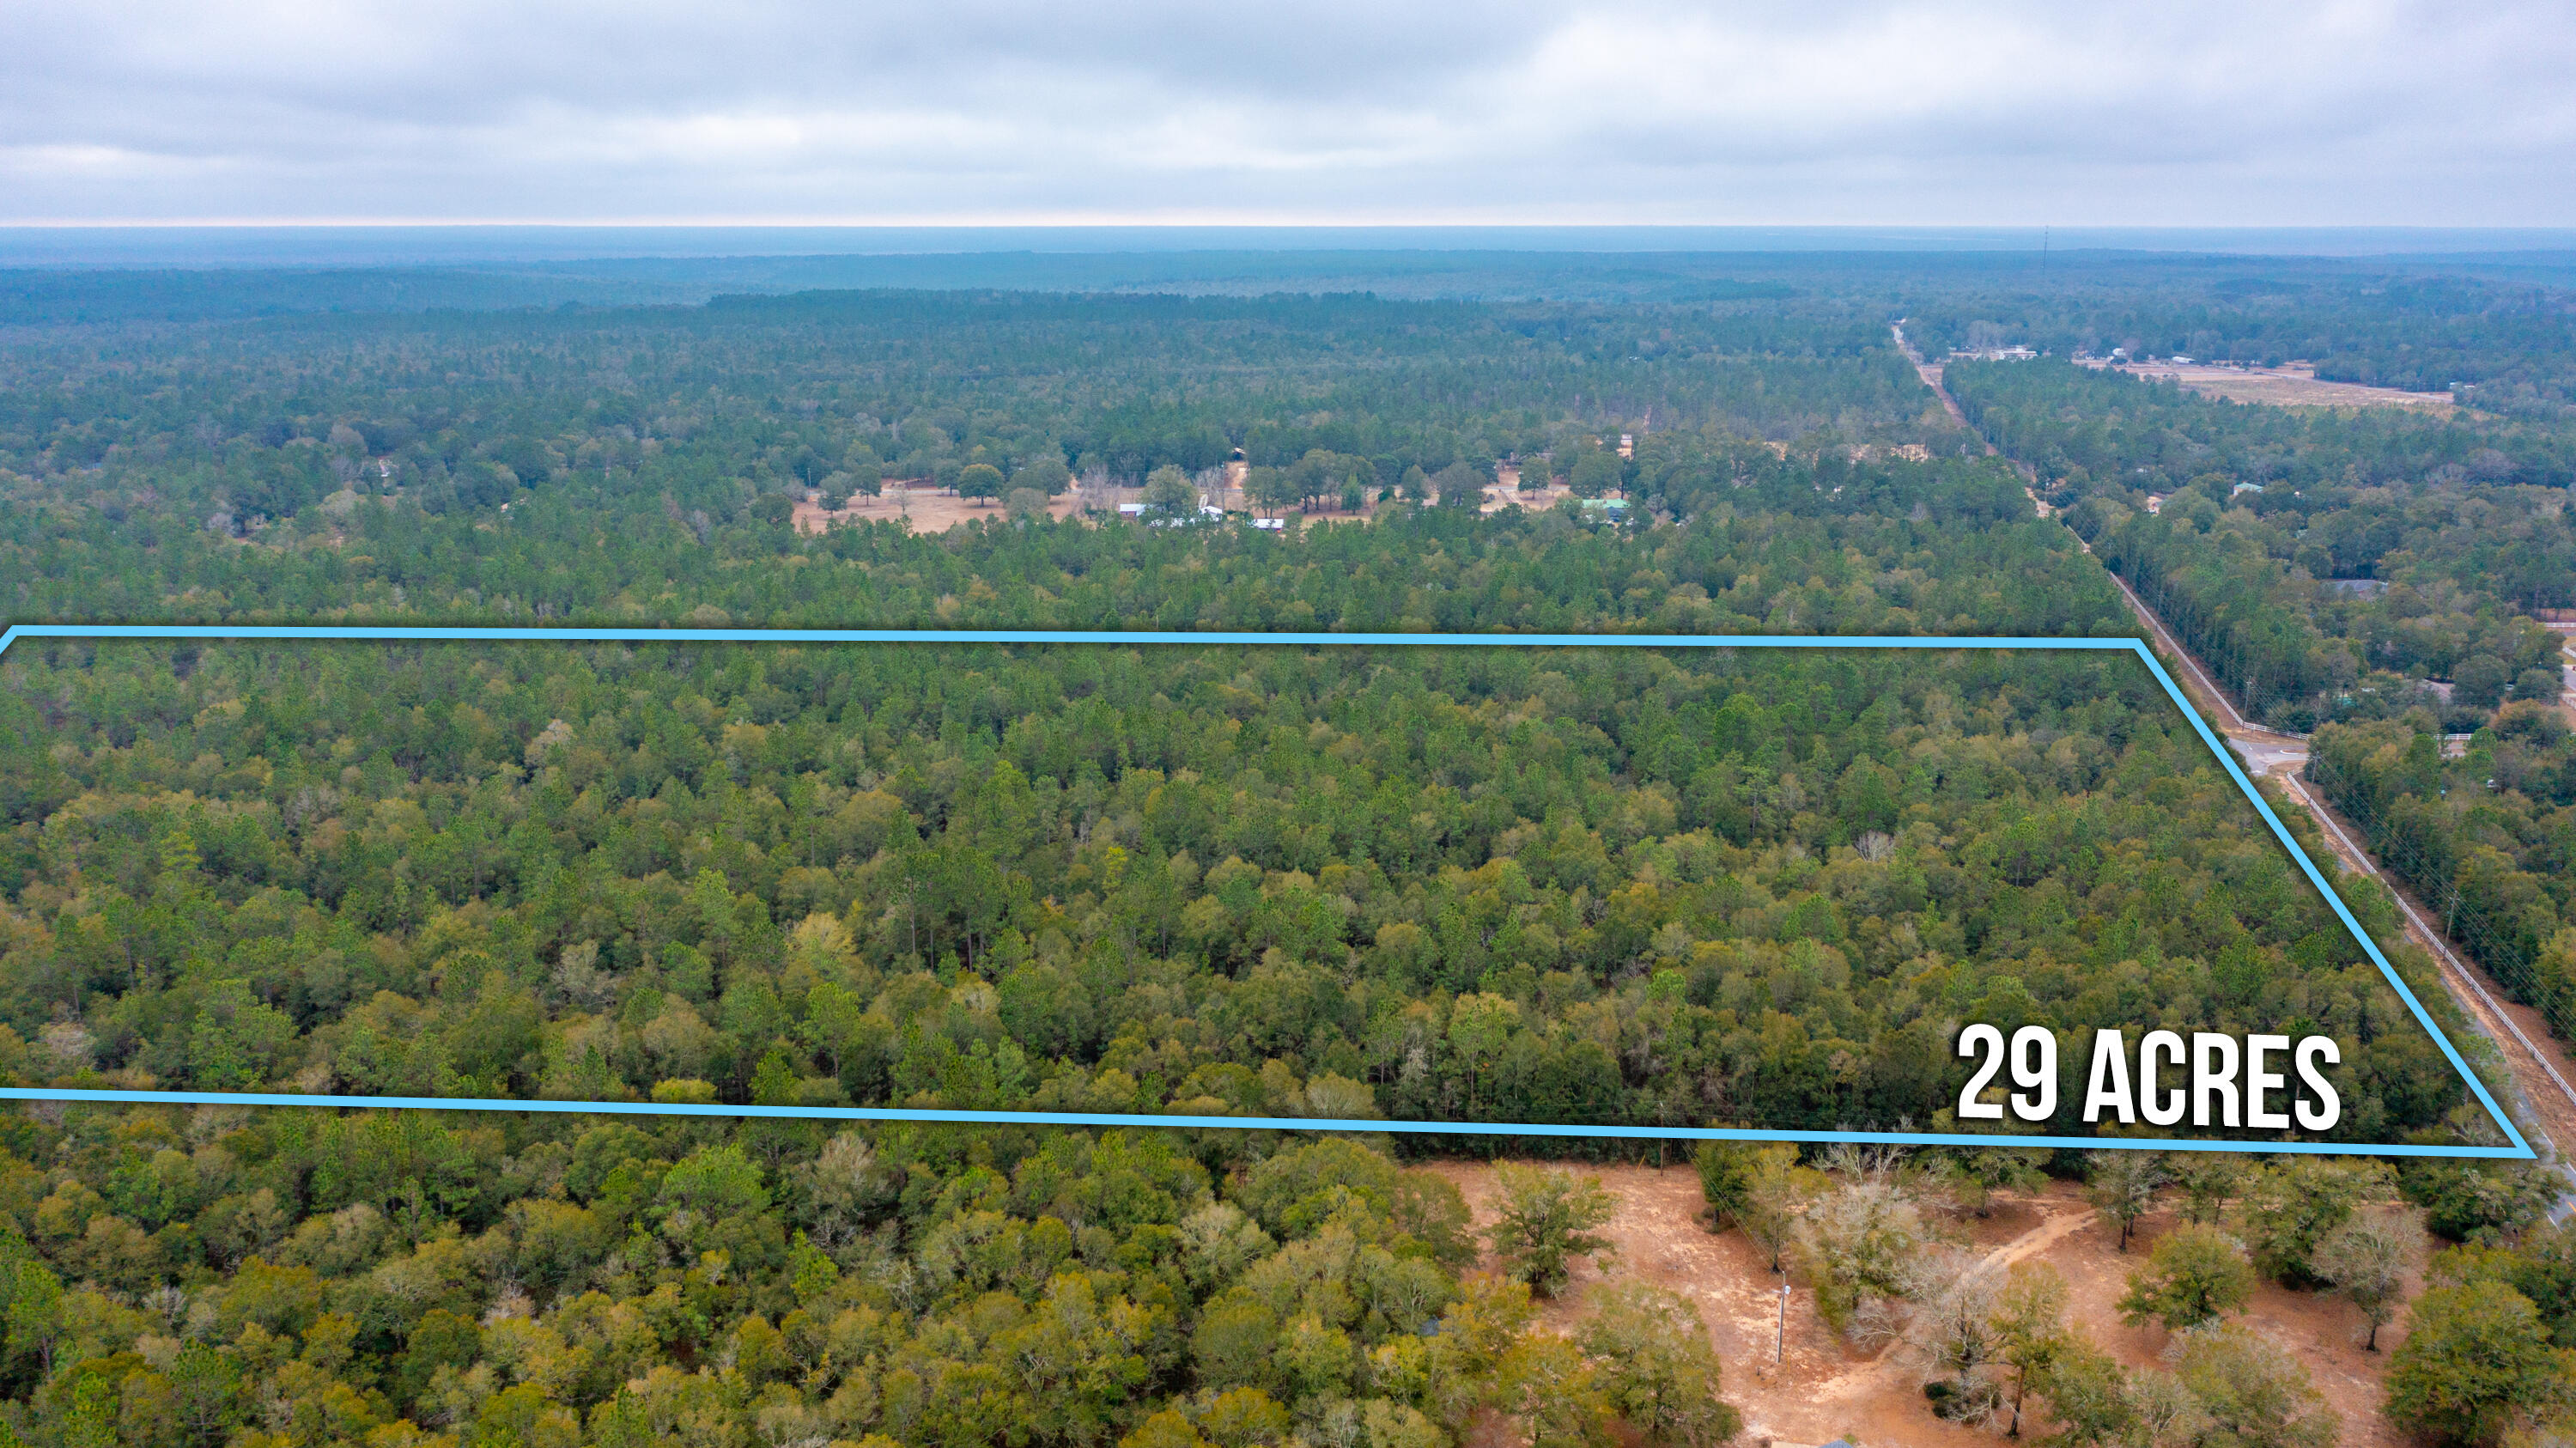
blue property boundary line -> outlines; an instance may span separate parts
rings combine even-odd
[[[1538,1124],[989,1111],[244,1093],[0,1088],[0,1100],[160,1104],[480,1110],[936,1123],[1249,1129],[1535,1137],[2175,1150],[2534,1160],[2536,1153],[2210,727],[2142,638],[1186,632],[1172,631],[739,629],[254,625],[19,624],[0,631],[0,656],[19,638],[562,643],[1026,644],[1628,648],[1633,649],[1866,649],[1944,652],[1979,650],[2126,653],[2141,661],[2507,1137],[2511,1146],[2360,1145],[2307,1141],[2233,1141],[2071,1136]]]

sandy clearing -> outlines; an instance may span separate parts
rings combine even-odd
[[[840,522],[909,520],[913,533],[942,533],[970,520],[1005,516],[998,500],[981,503],[926,487],[913,492],[900,483],[889,483],[884,494],[873,500],[854,494],[848,507],[835,511],[801,500],[794,504],[793,521],[798,530],[819,533]],[[1077,493],[1070,491],[1049,501],[1051,515],[1060,518],[1071,516],[1081,504]]]
[[[1772,1360],[1780,1327],[1778,1286],[1760,1253],[1738,1233],[1712,1234],[1699,1222],[1702,1200],[1695,1171],[1681,1165],[1584,1167],[1614,1193],[1619,1209],[1606,1231],[1616,1257],[1607,1276],[1588,1260],[1579,1264],[1567,1292],[1544,1306],[1541,1321],[1561,1331],[1580,1321],[1589,1289],[1603,1280],[1641,1279],[1694,1300],[1724,1365],[1725,1396],[1746,1416],[1742,1443],[1823,1443],[1842,1436],[1872,1448],[1966,1448],[2000,1442],[2000,1433],[1934,1419],[1919,1388],[1929,1374],[1900,1351],[1866,1353],[1843,1342],[1815,1315],[1812,1293],[1793,1286],[1779,1362]],[[2133,1366],[2159,1366],[2168,1335],[2119,1323],[2115,1304],[2155,1239],[2176,1223],[2170,1211],[2148,1216],[2126,1256],[2116,1251],[2116,1232],[2095,1218],[2074,1183],[2055,1183],[2033,1196],[1998,1198],[1984,1219],[1955,1213],[1948,1222],[1963,1244],[1984,1254],[1990,1271],[2024,1260],[2047,1261],[2068,1279],[2072,1319],[2103,1350]],[[2402,1448],[2406,1442],[2377,1412],[2388,1350],[2404,1339],[2402,1324],[2383,1328],[2377,1355],[2359,1350],[2359,1316],[2340,1301],[2264,1285],[2245,1319],[2269,1341],[2299,1360],[2344,1421],[2339,1442],[2371,1448]],[[1459,1185],[1482,1227],[1491,1221],[1492,1171],[1487,1162],[1445,1161],[1426,1166]],[[2052,1426],[2034,1411],[2024,1437],[2040,1437]],[[2420,1258],[2409,1282],[2409,1295],[2421,1288]]]

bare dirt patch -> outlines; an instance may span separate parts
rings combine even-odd
[[[997,501],[979,502],[926,487],[911,492],[899,484],[889,484],[882,496],[872,499],[854,494],[848,506],[836,512],[806,501],[795,502],[792,521],[800,531],[820,533],[839,522],[908,520],[914,533],[941,533],[971,520],[1004,516],[1004,510]],[[1071,491],[1050,500],[1050,513],[1058,519],[1072,515],[1081,504],[1077,494]]]
[[[1920,1387],[1930,1375],[1901,1348],[1866,1352],[1845,1342],[1816,1316],[1812,1293],[1794,1285],[1781,1338],[1779,1278],[1742,1234],[1707,1232],[1697,1175],[1685,1164],[1660,1169],[1641,1166],[1578,1168],[1601,1177],[1619,1205],[1606,1231],[1616,1256],[1607,1275],[1588,1260],[1577,1264],[1572,1284],[1542,1311],[1542,1322],[1562,1332],[1582,1320],[1591,1288],[1604,1280],[1642,1279],[1695,1302],[1724,1365],[1725,1396],[1745,1414],[1744,1443],[1824,1444],[1839,1436],[1875,1448],[1994,1444],[2000,1432],[1946,1423],[1932,1416]],[[1987,1218],[1953,1214],[1949,1225],[1996,1272],[2022,1260],[2046,1261],[2066,1277],[2072,1295],[2070,1317],[2100,1348],[2134,1367],[2161,1365],[2166,1333],[2121,1325],[2115,1305],[2153,1240],[2175,1223],[2170,1212],[2147,1217],[2125,1256],[2071,1183],[2055,1183],[2035,1196],[1998,1198]],[[2378,1413],[2387,1352],[2405,1339],[2402,1324],[2382,1328],[2376,1355],[2359,1349],[2359,1315],[2340,1301],[2265,1284],[2244,1321],[2299,1362],[2343,1419],[2340,1443],[2400,1448],[2407,1442]],[[1486,1162],[1448,1161],[1427,1166],[1460,1186],[1481,1229],[1492,1220],[1493,1173]],[[2033,1413],[2025,1438],[2051,1430],[2044,1413]],[[2420,1290],[2420,1259],[2408,1293]]]
[[[1518,468],[1505,465],[1497,468],[1497,482],[1487,486],[1480,512],[1497,513],[1515,505],[1535,512],[1555,506],[1559,500],[1573,496],[1567,485],[1552,480],[1546,488],[1525,493],[1519,490],[1522,475]]]
[[[2141,362],[2125,369],[2145,380],[2171,380],[2196,393],[2222,399],[2279,406],[2357,408],[2401,407],[2448,413],[2456,404],[2448,393],[2422,393],[2360,384],[2317,380],[2311,369],[2297,366],[2274,368],[2242,368]]]

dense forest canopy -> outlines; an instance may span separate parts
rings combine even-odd
[[[19,926],[0,973],[19,1038],[80,1039],[97,1070],[221,1090],[292,1080],[358,1094],[639,1096],[701,1082],[725,1100],[1251,1111],[1481,1120],[1887,1126],[1945,1111],[1965,1074],[1946,1049],[1954,1019],[2060,1028],[2071,1079],[2089,1027],[2294,1025],[2347,1043],[2347,1133],[2360,1140],[2434,1125],[2458,1095],[2446,1066],[2157,694],[2123,662],[2034,656],[1743,658],[1712,652],[1318,649],[187,649],[29,644],[11,653]]]
[[[267,315],[699,303],[719,295],[831,290],[925,289],[1240,296],[1369,292],[1386,298],[1575,303],[1627,308],[1757,301],[1765,309],[1882,323],[1900,317],[1936,357],[1957,345],[2019,343],[2066,356],[2085,350],[2261,363],[2307,360],[2326,378],[2438,392],[2464,387],[2482,409],[2563,418],[2576,395],[2576,325],[2569,306],[2576,275],[2564,255],[2472,258],[2229,256],[2081,250],[2045,252],[2016,252],[1600,253],[1364,249],[1077,254],[1017,253],[630,259],[423,267],[202,270],[0,270],[0,323],[19,326],[234,319]]]
[[[2471,737],[2459,758],[2445,758],[2429,736],[2393,720],[2322,728],[2309,771],[2339,807],[2368,829],[2374,851],[2428,899],[2438,902],[2463,946],[2545,1015],[2561,1035],[2576,1038],[2576,750],[2563,715],[2535,704],[2515,704]]]
[[[1521,649],[245,645],[22,641],[0,660],[0,1071],[19,1084],[1327,1117],[1952,1129],[1962,1021],[2052,1029],[2072,1102],[2092,1028],[2316,1032],[2340,1042],[2343,1141],[2459,1140],[2462,1083],[2153,684],[2125,657]],[[992,290],[1071,262],[895,260],[853,279],[796,261],[704,273],[540,274],[13,278],[0,285],[0,597],[13,619],[812,624],[832,626],[2116,636],[2132,629],[2103,561],[2139,583],[2260,713],[2318,729],[2318,775],[2416,881],[2451,882],[2516,990],[2568,1011],[2569,744],[2529,682],[2567,551],[2558,295],[2500,279],[2368,293],[2351,267],[2286,265],[2287,299],[2228,293],[2225,268],[2102,257],[2014,312],[2027,262],[1632,258],[1576,265],[1431,255],[1366,261],[1396,285],[1253,297],[1350,259],[1168,260],[1103,292]],[[1494,1246],[1516,1282],[1481,1275],[1458,1190],[1407,1162],[1463,1142],[1160,1132],[69,1106],[0,1117],[0,1443],[264,1448],[866,1444],[1444,1448],[1485,1422],[1534,1440],[1711,1444],[1733,1429],[1695,1307],[1647,1287],[1607,1292],[1571,1337],[1538,1326],[1530,1296],[1564,1279]],[[1976,320],[2037,340],[2178,334],[2195,353],[2290,346],[2352,371],[2503,317],[2482,386],[2522,388],[2510,418],[2346,419],[2227,407],[2048,364],[1951,369],[1979,451],[1892,349],[1890,321],[1937,347]],[[792,529],[787,499],[881,480],[1139,483],[1158,466],[1198,471],[1242,460],[1365,481],[1374,516],[1267,531],[998,516],[928,537],[891,522]],[[1540,464],[1622,492],[1628,515],[1415,506],[1407,480]],[[2528,1183],[2470,1166],[2409,1176],[2469,1234],[2530,1216]],[[1979,1192],[2076,1154],[1945,1152]],[[2393,906],[2374,886],[2335,880],[2383,939]],[[2465,760],[2443,762],[2433,730],[2483,725]]]
[[[2530,615],[2576,606],[2576,524],[2567,510],[2569,432],[2525,409],[2507,418],[2464,409],[2448,417],[2258,407],[2198,397],[2173,386],[2046,361],[1951,365],[1946,379],[1977,428],[2025,464],[2102,560],[2140,593],[2254,719],[2314,737],[2307,776],[2362,828],[2374,853],[2437,908],[2448,932],[2563,1038],[2576,1031],[2576,943],[2566,886],[2576,857],[2560,638]],[[2466,746],[2449,759],[2438,737],[2448,734]]]
[[[722,622],[829,625],[1398,630],[2099,634],[2118,628],[2118,598],[2067,531],[2031,516],[2016,479],[1987,462],[1926,465],[1783,461],[1766,450],[1662,440],[1647,456],[1674,464],[1657,482],[1704,513],[1688,528],[1610,529],[1542,511],[1483,519],[1451,509],[1404,510],[1364,526],[1330,525],[1277,536],[1239,529],[984,525],[923,537],[885,523],[804,535],[753,510],[751,493],[721,480],[661,498],[584,479],[495,515],[435,516],[397,506],[269,530],[248,546],[179,520],[82,508],[13,510],[0,545],[23,614],[41,619]]]
[[[2290,729],[2429,709],[2456,733],[2474,728],[2508,698],[2556,698],[2558,641],[2523,611],[2576,603],[2576,535],[2565,510],[2573,436],[2566,429],[2462,415],[2450,418],[2262,407],[2209,399],[2117,373],[2042,362],[1956,364],[1946,377],[1974,424],[2013,456],[2027,462],[2106,563],[2129,580],[2238,696],[2250,715]]]
[[[1742,305],[1625,309],[1388,302],[1362,296],[1256,300],[899,292],[725,299],[706,307],[602,312],[305,318],[189,329],[150,326],[73,332],[12,348],[0,412],[0,465],[108,503],[136,485],[248,519],[290,516],[347,486],[367,495],[393,489],[432,511],[495,505],[561,477],[618,475],[647,493],[732,479],[758,490],[801,489],[864,459],[893,477],[938,479],[981,461],[1011,472],[1046,457],[1072,471],[1138,479],[1159,464],[1205,469],[1241,449],[1254,464],[1292,463],[1312,448],[1367,459],[1382,486],[1462,460],[1490,472],[1496,459],[1599,444],[1605,432],[1711,428],[1779,440],[1838,430],[1855,442],[1915,443],[1948,428],[1869,321],[1787,316]]]
[[[2564,490],[2576,476],[2576,434],[2558,427],[2461,411],[2436,416],[2410,409],[2282,408],[2207,398],[2178,386],[2052,358],[2023,363],[1965,361],[1945,369],[1945,383],[1989,440],[2081,494],[2095,487],[2162,493],[2208,471],[2296,494],[2312,488],[2529,484]]]

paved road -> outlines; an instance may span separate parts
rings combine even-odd
[[[2105,571],[2169,662],[2179,664],[2183,688],[2197,707],[2246,760],[2250,773],[2264,773],[2271,769],[2303,767],[2309,753],[2306,737],[2260,726],[2245,718],[2230,697],[2125,581],[2106,567]]]
[[[1983,445],[1988,456],[1997,455],[1999,450],[1971,428],[1962,409],[1943,384],[1943,368],[1938,364],[1927,363],[1917,348],[1907,339],[1900,321],[1891,325],[1891,333],[1898,348],[1917,371],[1920,378],[1935,394],[1946,412],[1962,429],[1969,430]],[[2040,510],[2044,517],[2048,511],[2043,504]]]
[[[2182,664],[2184,687],[2242,760],[2249,774],[2270,777],[2317,821],[2342,865],[2382,882],[2399,905],[2409,935],[2434,958],[2446,988],[2497,1047],[2513,1077],[2511,1088],[2548,1143],[2576,1143],[2576,1064],[2533,1009],[2508,1004],[2486,974],[2457,953],[2402,884],[2387,875],[2301,777],[2309,757],[2308,739],[2252,724],[2124,580],[2110,575],[2135,614],[2151,631],[2165,656]],[[2466,748],[2464,740],[2444,740],[2444,750],[2455,758]],[[2569,658],[2576,661],[2576,639],[2569,640]]]
[[[2507,1002],[2484,972],[2459,954],[2430,921],[2422,907],[2402,884],[2384,873],[2343,822],[2294,772],[2283,772],[2277,782],[2318,822],[2333,853],[2346,868],[2380,881],[2400,906],[2408,934],[2436,961],[2446,987],[2497,1046],[2514,1078],[2512,1085],[2550,1143],[2576,1143],[2576,1062],[2571,1060],[2564,1044],[2553,1038],[2537,1010]]]
[[[2494,983],[2456,952],[2402,885],[2384,872],[2326,805],[2300,778],[2310,754],[2306,737],[2265,728],[2245,718],[2228,694],[2118,574],[2104,569],[2178,676],[2185,692],[2255,776],[2269,776],[2317,821],[2341,864],[2384,883],[2401,908],[2407,932],[2435,961],[2446,988],[2496,1046],[2513,1078],[2509,1086],[2528,1125],[2535,1125],[2543,1139],[2535,1144],[2547,1155],[2558,1142],[2576,1143],[2576,1062],[2531,1008],[2506,1003]],[[1965,425],[1964,414],[1942,384],[1941,369],[1926,364],[1896,326],[1895,341],[1951,416]],[[2576,622],[2549,625],[2566,636],[2561,663],[2569,685],[2561,704],[2576,715]],[[2445,740],[2445,751],[2457,757],[2466,741]],[[2052,512],[2032,491],[2033,506],[2042,518]],[[2562,1161],[2560,1169],[2576,1179],[2576,1171]]]
[[[2564,685],[2560,699],[2561,707],[2576,720],[2576,622],[2554,622],[2544,625],[2562,634],[2561,668]]]

